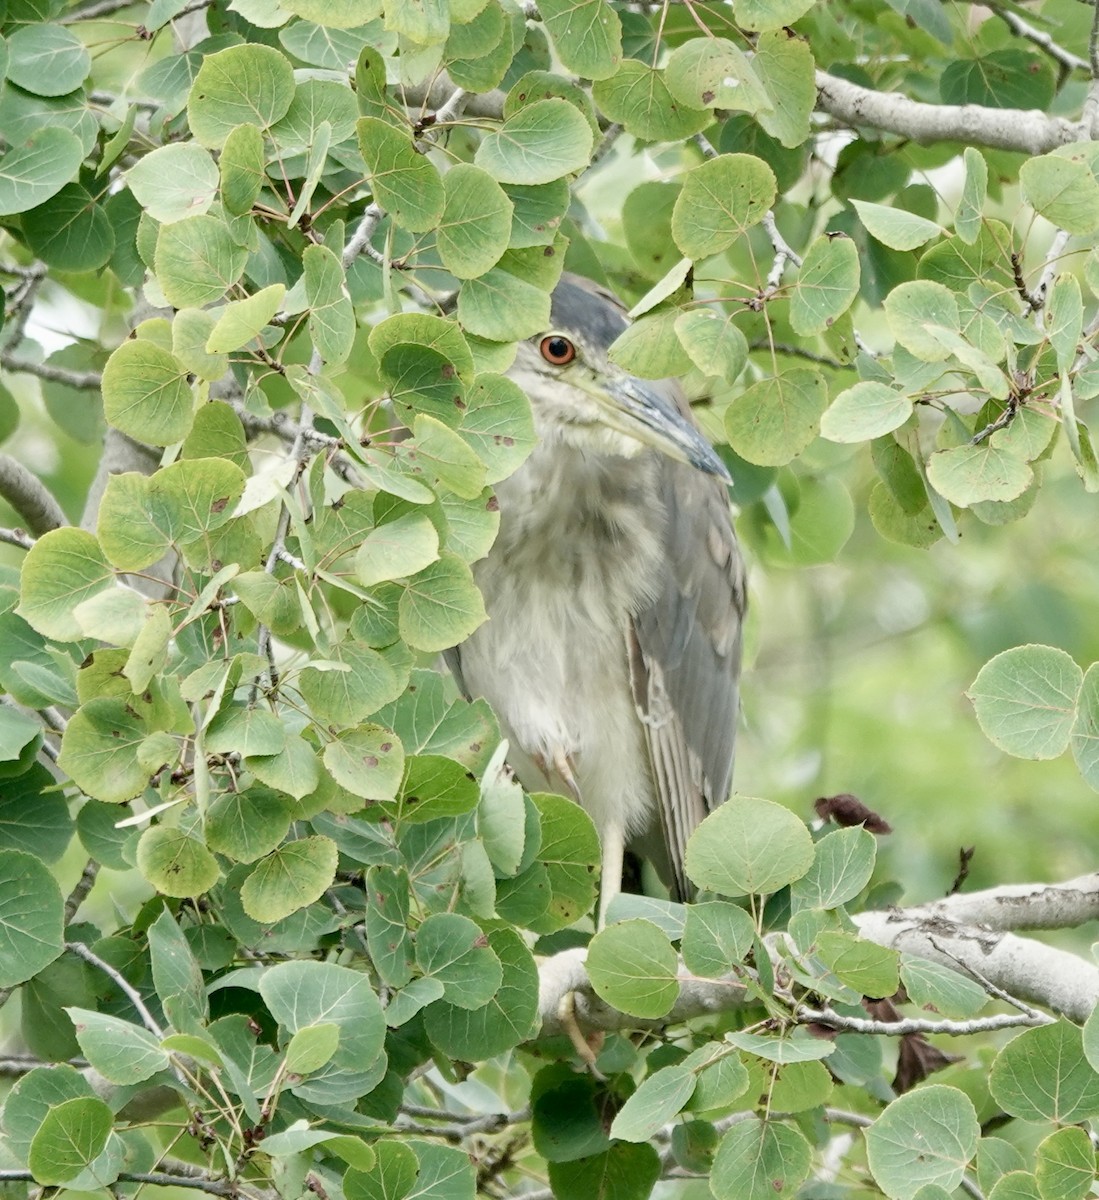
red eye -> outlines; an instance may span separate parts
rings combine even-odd
[[[576,356],[576,347],[571,341],[564,337],[557,335],[553,335],[543,338],[540,344],[540,351],[544,359],[553,365],[562,366],[572,362]]]

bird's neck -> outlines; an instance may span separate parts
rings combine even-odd
[[[646,450],[631,457],[594,453],[564,444],[540,442],[523,467],[497,487],[502,525],[492,556],[504,556],[513,570],[522,565],[532,576],[578,586],[612,579],[628,585],[629,594],[619,598],[626,607],[635,608],[646,589],[635,581],[649,579],[660,551],[666,517],[659,484],[659,455]]]

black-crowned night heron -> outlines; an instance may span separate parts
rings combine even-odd
[[[523,467],[497,488],[502,526],[492,551],[474,570],[490,618],[450,658],[467,693],[489,700],[510,742],[509,759],[527,790],[554,790],[574,797],[592,817],[602,842],[600,926],[610,901],[620,890],[626,845],[653,862],[675,899],[691,895],[684,864],[687,839],[708,811],[728,797],[732,771],[745,595],[743,568],[730,518],[725,467],[697,427],[677,384],[643,382],[626,374],[608,360],[608,349],[628,324],[615,298],[589,282],[566,275],[553,293],[551,329],[519,346],[511,374],[531,400],[539,443]]]

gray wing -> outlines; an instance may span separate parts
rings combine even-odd
[[[738,711],[742,621],[745,609],[744,569],[732,527],[726,488],[720,481],[669,459],[662,459],[661,476],[667,519],[665,545],[668,565],[661,590],[652,604],[633,619],[629,636],[631,677],[636,706],[645,729],[659,811],[659,823],[644,840],[643,850],[661,866],[674,898],[687,899],[693,890],[684,870],[686,840],[706,814],[729,797]]]

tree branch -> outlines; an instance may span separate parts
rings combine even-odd
[[[853,127],[870,127],[893,133],[921,143],[948,141],[1038,155],[1086,136],[1084,126],[1060,117],[1051,117],[1038,110],[994,109],[976,105],[943,105],[914,101],[899,93],[880,91],[855,84],[822,71],[817,71],[818,106],[837,120]]]
[[[941,920],[977,926],[987,930],[1013,931],[1073,928],[1099,918],[1099,871],[1060,883],[1044,884],[1031,883],[1007,885],[968,894],[959,893],[903,910],[907,916],[928,921]]]
[[[9,454],[0,453],[0,495],[17,513],[32,534],[39,536],[69,523],[67,517],[52,494],[36,476]]]
[[[1099,1001],[1099,969],[1078,956],[1010,933],[983,929],[924,914],[917,909],[857,914],[853,919],[862,936],[875,943],[973,973],[974,977],[1025,1001],[1047,1008],[1081,1024]]]

